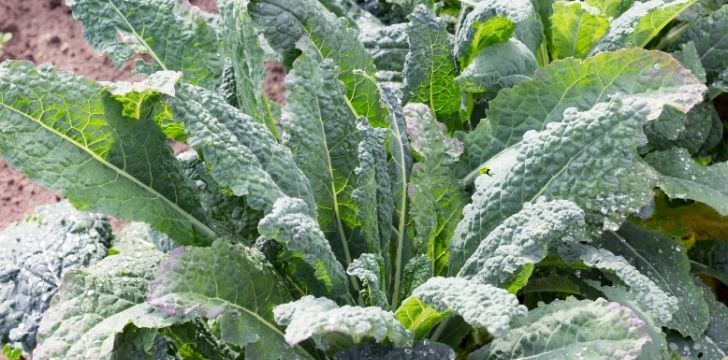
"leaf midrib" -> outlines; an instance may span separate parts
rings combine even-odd
[[[102,158],[97,154],[82,145],[75,140],[55,129],[47,125],[40,120],[33,117],[25,113],[14,107],[7,104],[0,100],[0,105],[9,110],[21,116],[34,122],[46,130],[78,148],[102,165],[108,167],[116,173],[129,180],[134,184],[140,187],[144,190],[162,199],[170,207],[192,223],[195,227],[199,229],[209,238],[214,238],[215,234],[211,229],[166,197],[161,194],[153,188],[148,186],[115,165]]]

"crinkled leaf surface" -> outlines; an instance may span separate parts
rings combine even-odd
[[[650,340],[643,321],[631,310],[621,305],[600,298],[595,301],[587,300],[578,301],[569,297],[566,301],[559,300],[530,311],[527,317],[518,321],[515,328],[505,338],[497,338],[487,346],[473,353],[470,359],[538,359],[569,358],[594,358],[615,360],[636,359],[645,343]]]
[[[449,241],[461,216],[461,209],[468,202],[460,181],[454,175],[454,166],[462,152],[462,144],[457,140],[447,136],[445,126],[437,121],[428,107],[424,104],[410,103],[404,107],[407,134],[413,150],[419,154],[421,160],[414,165],[410,182],[408,186],[408,196],[411,202],[409,213],[415,225],[415,248],[418,253],[427,255],[432,263],[432,275],[442,274],[447,270],[449,249]]]
[[[146,222],[169,235],[181,244],[205,244],[211,242],[214,234],[205,223],[192,187],[185,180],[164,135],[152,118],[157,109],[154,103],[144,110],[143,119],[133,119],[122,116],[122,106],[96,82],[65,73],[58,73],[51,67],[35,67],[27,62],[7,61],[0,66],[0,151],[7,162],[34,180],[65,195],[76,208],[111,214],[119,218]]]
[[[363,288],[361,292],[368,305],[375,306],[385,309],[389,307],[386,295],[386,286],[385,281],[387,279],[384,266],[384,260],[380,254],[363,253],[359,258],[352,261],[347,270],[347,274],[358,278],[361,282]]]
[[[691,70],[696,77],[705,83],[707,80],[707,75],[702,63],[700,56],[698,53],[693,41],[691,40],[679,45],[679,49],[671,52],[671,54],[683,64],[687,69]]]
[[[39,344],[34,351],[33,356],[39,359],[111,359],[116,337],[129,323],[139,328],[164,328],[177,322],[181,319],[166,315],[150,306],[145,301],[147,286],[154,275],[154,271],[163,256],[160,252],[148,251],[125,255],[116,255],[108,257],[91,267],[67,274],[64,278],[62,288],[40,324],[38,340]]]
[[[297,166],[290,150],[279,144],[265,126],[259,123],[224,101],[221,97],[207,90],[187,84],[182,84],[171,101],[176,119],[183,121],[190,136],[189,141],[190,145],[200,151],[210,170],[210,175],[221,185],[230,189],[235,195],[245,196],[250,206],[258,210],[269,211],[277,198],[286,195],[303,199],[308,204],[311,215],[316,213],[314,200],[312,191],[305,176]]]
[[[443,344],[426,341],[417,342],[411,347],[396,347],[386,344],[370,344],[356,345],[345,351],[339,352],[334,356],[334,360],[365,360],[369,359],[386,360],[455,360],[456,353],[449,347]]]
[[[576,2],[558,1],[554,3],[554,12],[551,20],[552,24],[551,41],[551,53],[554,59],[561,59],[569,57],[583,58],[590,54],[591,50],[606,33],[609,28],[609,20],[607,16],[603,15],[596,9],[582,2]]]
[[[410,21],[407,31],[409,46],[409,52],[406,58],[403,76],[404,80],[402,90],[404,103],[411,102],[421,102],[429,105],[435,115],[441,122],[456,123],[460,107],[460,91],[454,80],[457,73],[456,63],[452,54],[451,45],[445,22],[437,17],[424,6],[420,4],[409,16]]]
[[[145,223],[137,222],[133,222],[125,225],[119,232],[115,234],[112,244],[112,248],[120,253],[125,255],[134,253],[140,251],[146,251],[157,250],[166,253],[178,246],[174,241],[165,234],[155,230]]]
[[[293,198],[284,197],[277,200],[271,212],[262,219],[258,227],[261,235],[285,244],[286,249],[295,257],[301,257],[313,270],[317,279],[322,282],[324,286],[332,297],[341,298],[348,298],[348,281],[343,267],[337,260],[327,240],[315,220],[307,214],[307,206],[302,200]]]
[[[522,210],[508,218],[491,232],[482,240],[473,254],[465,263],[458,273],[459,277],[467,278],[480,283],[503,287],[510,284],[519,273],[523,271],[525,267],[532,266],[545,258],[552,243],[573,242],[583,241],[588,239],[585,229],[584,212],[573,202],[561,200],[546,202],[526,203]]]
[[[646,161],[662,175],[657,185],[671,198],[688,199],[698,201],[710,205],[723,216],[728,215],[728,162],[716,163],[709,166],[701,166],[693,160],[687,150],[680,148],[674,148],[666,151],[651,153],[646,157]]]
[[[650,272],[643,272],[643,268],[639,267],[630,263],[624,257],[617,255],[606,249],[594,247],[590,245],[575,243],[565,244],[558,247],[558,254],[568,263],[580,262],[587,266],[602,270],[615,283],[622,283],[626,285],[624,297],[629,298],[639,309],[647,314],[658,327],[666,325],[672,318],[673,313],[678,309],[678,300],[665,282],[657,282],[652,279]],[[668,246],[663,246],[657,252],[674,250]]]
[[[344,335],[350,337],[350,342],[359,343],[368,338],[373,338],[378,342],[387,339],[397,346],[408,346],[412,341],[412,334],[401,325],[393,314],[378,307],[361,307],[347,305],[340,307],[334,302],[326,298],[316,298],[310,295],[303,297],[296,301],[277,306],[274,310],[276,322],[286,326],[285,340],[292,345],[297,344],[307,339],[312,338],[318,347],[325,350],[330,348],[335,340],[336,336]]]
[[[618,232],[609,231],[597,242],[597,246],[601,247],[621,256],[660,287],[665,292],[678,299],[677,304],[677,309],[672,315],[672,319],[666,323],[667,327],[677,330],[685,336],[697,337],[705,330],[709,322],[708,308],[701,291],[693,282],[691,277],[689,260],[684,250],[678,241],[640,228],[627,222]],[[661,324],[665,319],[655,318],[656,323]]]
[[[711,83],[718,78],[721,73],[728,69],[728,27],[728,4],[722,7],[708,16],[699,18],[694,22],[690,26],[682,35],[678,42],[685,42],[692,41],[696,49],[703,67],[706,71],[708,82]]]
[[[649,141],[647,147],[659,150],[666,150],[677,147],[686,149],[694,156],[704,156],[720,142],[723,134],[723,126],[719,115],[712,104],[703,102],[695,106],[686,114],[682,111],[671,106],[667,106],[658,120],[645,126],[645,131]]]
[[[660,108],[670,97],[664,98],[614,100],[608,103],[601,103],[586,111],[578,112],[575,108],[567,109],[561,122],[549,123],[541,133],[527,132],[513,157],[515,165],[506,172],[502,178],[490,179],[485,174],[476,183],[476,190],[471,203],[465,207],[463,219],[458,226],[451,242],[450,273],[456,273],[475,250],[482,239],[509,216],[519,211],[525,202],[531,202],[542,196],[547,200],[557,199],[572,200],[586,212],[586,222],[590,229],[598,233],[602,229],[617,229],[628,215],[645,205],[652,197],[652,189],[656,182],[656,173],[639,159],[636,148],[645,142],[642,126],[653,114],[655,107]],[[699,92],[691,96],[694,103],[702,98]]]
[[[409,51],[407,32],[408,24],[402,23],[386,26],[368,27],[360,29],[358,37],[359,41],[363,44],[372,58],[378,70],[393,71],[399,72],[403,70],[406,56]]]
[[[476,3],[472,11],[467,14],[456,36],[454,53],[461,62],[469,56],[471,58],[475,56],[477,51],[499,40],[503,41],[509,38],[511,33],[506,30],[510,28],[517,38],[533,51],[538,47],[542,39],[542,26],[539,16],[530,0],[484,0]],[[494,39],[486,35],[495,31],[501,34]],[[487,40],[485,44],[481,44],[481,39]],[[500,26],[496,26],[491,21],[496,21]],[[483,26],[484,22],[490,26]],[[470,62],[466,60],[465,65]],[[516,29],[512,28],[513,23]]]
[[[511,322],[515,319],[525,316],[527,311],[525,307],[519,304],[517,298],[505,290],[486,284],[481,284],[461,278],[432,277],[413,291],[412,296],[422,302],[431,306],[440,312],[448,310],[460,316],[469,324],[476,328],[483,329],[496,336],[503,336],[509,332]]]
[[[148,303],[170,316],[178,316],[190,319],[198,317],[217,320],[221,339],[228,343],[245,348],[245,357],[251,359],[311,359],[310,355],[300,347],[289,346],[285,341],[282,333],[273,322],[273,306],[291,300],[283,280],[260,252],[238,244],[231,244],[223,240],[217,240],[210,248],[180,247],[172,251],[168,259],[162,263],[154,279],[149,285]]]
[[[523,134],[529,130],[544,130],[548,123],[562,121],[566,108],[574,107],[582,112],[601,102],[605,102],[615,97],[629,96],[658,99],[677,104],[685,111],[700,100],[699,94],[704,88],[695,77],[668,54],[638,49],[626,49],[613,52],[602,53],[584,60],[566,59],[554,62],[536,71],[532,80],[522,82],[511,89],[504,89],[490,104],[486,120],[481,121],[477,127],[465,137],[464,142],[469,164],[476,174],[484,163],[496,173],[497,165],[485,163],[500,152],[509,153],[506,149],[521,141]],[[659,112],[660,107],[654,107]]]
[[[106,218],[97,214],[83,213],[74,209],[67,201],[58,204],[42,206],[38,208],[22,222],[11,224],[0,233],[0,305],[0,339],[6,339],[13,343],[21,343],[26,352],[32,350],[36,344],[36,333],[43,314],[49,306],[61,283],[61,279],[67,273],[93,264],[105,257],[111,238],[111,226]]]
[[[462,72],[455,80],[466,91],[476,93],[488,91],[494,93],[500,89],[514,86],[522,81],[530,79],[537,67],[536,59],[531,51],[522,43],[516,39],[509,39],[508,41],[497,43],[483,49]]]
[[[618,17],[612,20],[608,32],[592,50],[592,54],[604,51],[608,51],[630,47],[644,47],[655,37],[659,34],[661,30],[677,17],[681,13],[698,0],[650,0],[648,1],[637,1],[626,11]]]
[[[295,62],[293,68],[286,78],[288,89],[287,100],[280,120],[282,131],[282,144],[291,149],[296,162],[308,179],[318,206],[318,222],[323,232],[332,243],[337,254],[348,265],[351,261],[349,250],[347,228],[352,229],[360,224],[356,216],[357,206],[351,196],[356,184],[355,174],[360,138],[356,125],[357,117],[346,104],[344,88],[337,78],[338,68],[330,59],[321,59],[308,42],[301,42],[301,48],[304,52]]]
[[[173,70],[182,71],[185,75],[185,81],[210,89],[215,89],[218,84],[223,66],[217,37],[216,18],[185,2],[178,0],[70,0],[66,2],[71,9],[74,17],[84,25],[84,37],[98,51],[107,54],[118,68],[137,54],[147,54],[153,59],[151,63],[137,62],[137,70],[144,73],[151,73],[158,70]]]
[[[373,76],[376,68],[365,47],[358,41],[356,31],[348,27],[347,19],[339,19],[316,0],[252,0],[248,8],[253,19],[264,34],[271,46],[290,61],[296,49],[296,42],[305,35],[309,38],[322,58],[331,58],[341,71],[336,75],[344,83],[347,101],[358,116],[366,116],[373,125],[386,126],[387,111],[379,105],[379,96],[376,85],[368,80],[366,76]],[[365,72],[364,76],[358,72]]]
[[[630,8],[636,0],[586,0],[585,3],[599,10],[599,12],[607,17],[616,18]]]

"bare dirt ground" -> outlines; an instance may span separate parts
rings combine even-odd
[[[107,57],[96,53],[84,40],[81,25],[72,18],[71,12],[63,0],[0,0],[0,33],[12,33],[12,39],[4,45],[0,55],[0,61],[7,59],[15,59],[28,60],[38,64],[50,63],[62,70],[70,71],[89,78],[100,80],[126,80],[131,77],[130,68],[126,66],[117,70]],[[38,205],[61,200],[61,196],[51,192],[34,183],[9,167],[0,156],[0,230],[9,223],[20,219]],[[267,67],[268,78],[264,86],[271,99],[282,103],[284,87],[283,82],[284,72],[280,64],[270,63]],[[192,4],[208,11],[216,11],[215,0],[190,0]]]

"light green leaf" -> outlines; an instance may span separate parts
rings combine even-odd
[[[631,47],[643,48],[654,38],[659,34],[661,30],[671,22],[681,13],[698,0],[650,0],[645,2],[637,1],[630,8],[618,17],[611,21],[610,27],[607,33],[592,50],[591,55],[604,51],[608,51]]]
[[[357,205],[352,198],[352,193],[356,184],[355,174],[360,138],[356,125],[357,117],[345,103],[344,88],[337,78],[337,66],[329,59],[321,60],[309,43],[300,42],[303,53],[295,62],[293,68],[286,78],[288,93],[280,122],[283,132],[281,140],[284,145],[291,149],[296,162],[309,180],[318,208],[318,222],[323,232],[331,242],[338,257],[347,265],[351,263],[350,246],[348,242],[349,235],[346,229],[352,229],[358,226]]]
[[[692,41],[697,50],[702,65],[706,72],[708,82],[711,83],[718,79],[720,74],[728,69],[728,26],[728,3],[706,17],[702,17],[693,22],[677,41],[681,43]]]
[[[585,0],[586,4],[595,8],[598,9],[601,14],[608,18],[615,18],[617,17],[626,11],[634,4],[635,0]]]
[[[386,142],[388,133],[387,129],[376,128],[370,127],[364,119],[360,119],[357,125],[357,129],[361,136],[361,141],[358,146],[358,165],[355,169],[357,186],[352,193],[352,197],[358,208],[357,216],[361,222],[361,230],[366,251],[375,254],[388,254],[392,228],[393,203],[392,192],[392,187],[387,160]],[[390,274],[391,264],[387,255],[385,260],[386,273]],[[383,278],[383,283],[387,280]]]
[[[462,72],[455,80],[465,91],[476,93],[488,91],[494,94],[500,89],[513,87],[522,81],[530,79],[537,67],[535,55],[522,43],[514,38],[504,42],[497,43],[482,50]]]
[[[452,55],[451,47],[445,22],[438,18],[424,6],[420,4],[408,17],[410,21],[407,30],[409,45],[409,52],[406,58],[403,76],[405,81],[402,86],[403,102],[419,102],[428,104],[437,118],[442,122],[454,125],[459,124],[460,96],[460,91],[454,80],[457,73],[455,60]]]
[[[297,344],[312,337],[318,348],[326,350],[341,340],[336,337],[348,336],[351,343],[360,343],[369,338],[374,338],[378,343],[387,339],[397,346],[406,346],[412,343],[412,334],[399,323],[392,313],[377,307],[339,306],[334,302],[326,298],[315,298],[311,296],[305,296],[296,301],[277,306],[274,310],[275,318],[278,324],[286,326],[285,340],[292,345]]]
[[[214,234],[205,223],[192,187],[185,181],[162,132],[152,119],[159,103],[151,103],[140,120],[122,117],[122,106],[98,83],[65,73],[58,73],[51,67],[35,67],[27,62],[8,61],[0,65],[0,151],[7,162],[34,180],[64,195],[80,210],[103,212],[119,218],[146,222],[169,235],[181,244],[206,244],[212,241]]]
[[[181,247],[174,250],[168,260],[162,264],[154,280],[149,286],[148,303],[167,314],[193,319],[199,317],[216,320],[220,330],[220,338],[227,343],[245,348],[245,359],[313,359],[302,347],[287,345],[282,333],[273,323],[273,306],[291,300],[285,285],[273,268],[258,251],[236,244],[231,244],[219,239],[210,247]]]
[[[553,25],[551,35],[551,54],[555,60],[570,57],[585,58],[609,28],[609,24],[608,15],[602,15],[597,10],[582,2],[574,2],[558,1],[554,3],[554,13],[551,21]]]
[[[272,211],[261,220],[258,227],[260,234],[274,240],[284,244],[291,257],[299,257],[313,269],[316,279],[322,282],[328,293],[334,297],[345,299],[349,298],[347,277],[342,266],[337,260],[327,240],[315,220],[307,214],[307,206],[303,200],[285,197],[277,199]]]
[[[617,98],[608,103],[599,103],[589,110],[580,112],[573,108],[563,111],[563,121],[549,123],[542,132],[530,131],[524,135],[523,140],[511,156],[514,164],[500,176],[493,179],[483,174],[476,183],[476,190],[471,203],[464,210],[464,218],[460,223],[451,242],[450,273],[456,273],[475,250],[481,240],[508,217],[520,210],[525,202],[532,202],[543,195],[545,200],[558,199],[571,200],[585,211],[587,225],[592,232],[599,233],[603,229],[617,229],[627,216],[645,205],[652,197],[652,191],[657,179],[657,174],[640,160],[636,148],[645,142],[644,135],[641,130],[645,122],[659,115],[659,111],[672,96],[662,96],[649,99]],[[702,99],[701,93],[673,95],[693,104]]]
[[[708,360],[724,360],[728,354],[728,307],[719,301],[707,286],[704,286],[701,282],[701,287],[710,312],[710,322],[705,332],[691,340],[672,333],[668,337],[669,345],[669,349],[679,354],[683,359]],[[701,281],[696,280],[697,284]]]
[[[442,311],[438,311],[433,307],[421,301],[415,297],[407,297],[395,312],[395,316],[406,328],[414,333],[415,339],[423,339],[431,329],[452,313],[448,310]]]
[[[256,210],[270,211],[276,199],[285,195],[305,200],[309,207],[309,214],[316,214],[312,191],[305,176],[297,166],[289,149],[280,145],[265,127],[229,104],[223,99],[210,91],[187,84],[181,84],[174,99],[170,99],[176,119],[183,121],[190,136],[189,141],[190,145],[200,151],[210,170],[210,175],[221,185],[228,188],[237,196],[246,196],[249,205]]]
[[[489,0],[478,2],[471,12],[467,14],[456,36],[454,53],[463,66],[467,66],[472,58],[477,55],[477,51],[495,43],[507,40],[512,33],[534,53],[542,41],[542,26],[539,15],[530,0]]]
[[[350,264],[347,270],[348,275],[356,277],[361,281],[363,289],[360,292],[367,303],[371,306],[377,306],[383,309],[388,309],[389,307],[386,295],[386,288],[384,281],[386,280],[384,264],[384,260],[380,254],[374,254],[364,253]]]
[[[677,303],[678,307],[671,319],[665,326],[677,330],[685,336],[697,337],[708,327],[709,317],[707,305],[701,296],[701,290],[692,282],[689,260],[682,247],[678,241],[653,232],[641,229],[627,222],[618,232],[606,232],[596,245],[623,257],[636,268],[651,279],[665,292],[678,299]],[[656,323],[661,323],[665,319],[655,318]]]
[[[466,135],[464,142],[469,164],[473,171],[467,180],[472,181],[484,165],[490,168],[492,174],[498,175],[498,162],[506,162],[501,167],[509,168],[509,159],[500,160],[494,156],[500,153],[506,159],[515,152],[511,147],[520,142],[524,133],[529,130],[544,130],[549,123],[562,121],[566,108],[574,107],[580,111],[588,110],[598,103],[608,101],[614,97],[627,96],[648,99],[655,98],[685,110],[701,100],[698,96],[705,89],[698,80],[672,57],[662,52],[637,49],[625,49],[613,52],[602,53],[584,60],[566,59],[552,63],[536,71],[531,80],[522,82],[511,89],[505,89],[490,103],[486,119],[480,122],[475,130]],[[653,110],[659,114],[662,106],[655,106]]]
[[[112,359],[116,337],[121,334],[129,323],[141,329],[158,329],[172,325],[181,320],[155,309],[145,302],[147,286],[153,277],[159,261],[163,258],[163,254],[155,251],[148,251],[125,255],[116,255],[108,257],[91,267],[67,274],[64,278],[63,285],[53,304],[44,315],[39,328],[38,344],[33,354],[34,358],[43,359]]]
[[[666,151],[651,153],[644,160],[661,174],[658,185],[670,198],[689,199],[704,203],[714,208],[723,216],[728,215],[728,167],[728,163],[716,163],[709,166],[701,166],[693,160],[687,150],[680,148],[674,148]]]
[[[622,283],[626,285],[626,296],[651,318],[658,327],[664,326],[672,320],[672,315],[678,308],[678,298],[674,297],[664,282],[656,283],[652,278],[653,272],[642,272],[643,268],[638,268],[630,263],[624,257],[617,255],[606,249],[597,248],[590,245],[574,243],[560,245],[557,252],[564,260],[570,263],[578,262],[589,267],[600,269],[616,284]],[[664,251],[674,251],[666,248]],[[659,251],[663,251],[662,246]]]
[[[358,41],[356,31],[350,28],[346,19],[339,19],[316,0],[251,0],[249,10],[254,21],[262,31],[271,46],[291,62],[296,52],[296,43],[304,36],[308,37],[322,58],[331,58],[341,71],[336,75],[343,83],[346,90],[346,101],[358,116],[366,116],[372,125],[385,128],[387,112],[379,103],[379,96],[376,85],[366,78],[373,75],[376,71],[373,61],[362,44]]]
[[[645,343],[650,341],[644,322],[629,308],[600,298],[595,301],[587,300],[578,301],[568,297],[565,301],[559,300],[530,311],[526,318],[519,320],[507,337],[497,338],[488,345],[472,354],[470,358],[474,360],[483,359],[553,359],[555,355],[561,358],[595,358],[609,360],[636,359]]]
[[[258,40],[258,36],[252,20],[247,12],[247,2],[231,0],[221,0],[216,3],[220,14],[220,20],[222,28],[223,48],[226,56],[230,58],[234,74],[235,91],[237,102],[237,107],[261,124],[265,124],[272,132],[277,137],[277,132],[270,112],[267,106],[267,100],[263,91],[263,82],[265,81],[264,52]]]
[[[573,202],[561,200],[546,202],[525,203],[522,210],[508,218],[491,232],[482,240],[473,254],[465,263],[458,273],[458,277],[464,277],[483,284],[489,284],[500,287],[507,287],[511,290],[519,290],[510,286],[520,273],[544,259],[548,253],[548,248],[552,243],[571,242],[577,242],[587,240],[588,236],[585,231],[584,212]]]
[[[107,53],[118,68],[137,54],[147,54],[153,59],[151,63],[137,62],[137,70],[149,74],[158,70],[176,70],[185,73],[184,81],[210,89],[215,89],[219,82],[223,65],[217,38],[216,18],[180,0],[70,0],[66,3],[72,10],[74,18],[84,24],[84,37],[98,52]]]
[[[461,184],[452,172],[462,150],[462,144],[457,140],[447,136],[445,127],[434,118],[430,109],[423,104],[411,103],[403,107],[408,137],[413,150],[419,154],[421,160],[414,165],[410,182],[408,186],[408,195],[411,202],[409,213],[415,225],[414,247],[417,253],[427,255],[432,264],[431,275],[445,274],[448,264],[449,241],[461,216],[461,210],[468,201]]]
[[[466,322],[476,328],[483,329],[497,337],[506,335],[510,328],[510,323],[515,319],[526,316],[527,309],[518,303],[518,299],[507,291],[487,284],[480,284],[461,278],[454,278],[432,277],[413,291],[412,296],[429,305],[439,312],[450,311],[454,314],[461,316]]]

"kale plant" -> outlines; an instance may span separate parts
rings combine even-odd
[[[89,43],[119,66],[131,61],[144,79],[137,82],[99,82],[18,60],[0,64],[0,151],[7,162],[41,184],[64,194],[76,208],[140,222],[115,240],[107,258],[64,275],[60,290],[40,322],[33,357],[39,359],[409,359],[671,359],[722,359],[728,351],[728,308],[714,295],[726,280],[728,145],[714,100],[728,89],[728,10],[721,0],[452,1],[404,0],[218,0],[219,14],[206,13],[177,0],[67,0]],[[287,92],[284,105],[270,102],[263,91],[265,61],[285,63]],[[188,143],[193,150],[175,157],[168,145],[169,139]]]

